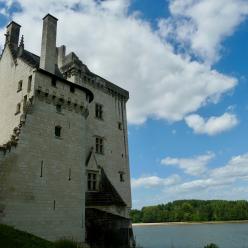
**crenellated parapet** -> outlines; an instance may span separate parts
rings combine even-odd
[[[77,113],[78,114],[82,115],[86,118],[88,117],[89,113],[88,107],[82,102],[78,102],[77,99],[65,98],[65,96],[63,95],[57,95],[53,92],[49,92],[49,90],[47,89],[45,90],[40,87],[38,88],[40,89],[36,90],[35,95],[39,100],[44,102],[48,104],[51,104],[55,106],[59,106],[64,109],[68,111]]]

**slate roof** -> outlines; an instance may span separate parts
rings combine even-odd
[[[116,190],[112,184],[109,180],[103,169],[101,169],[101,175],[99,191],[97,192],[86,192],[86,206],[109,206],[113,205],[120,206],[126,206],[126,204]]]

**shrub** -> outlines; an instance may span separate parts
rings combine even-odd
[[[208,245],[203,248],[220,248],[215,244],[212,243]]]
[[[80,248],[81,246],[74,241],[73,240],[69,240],[63,239],[64,240],[59,240],[55,242],[55,247],[58,248]]]

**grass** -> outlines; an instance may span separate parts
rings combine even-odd
[[[12,227],[5,225],[0,224],[0,247],[7,248],[82,248],[86,247],[84,245],[80,245],[77,243],[71,240],[67,240],[63,239],[55,242],[51,242],[38,237],[33,235],[26,232],[20,231]],[[219,248],[215,244],[211,244],[204,247],[205,248]],[[137,246],[137,248],[141,247]]]
[[[5,225],[0,224],[0,247],[9,248],[83,248],[83,246],[76,243],[76,242],[69,240],[60,240],[55,242],[51,242],[38,237],[33,235],[26,232],[20,231],[12,227]]]

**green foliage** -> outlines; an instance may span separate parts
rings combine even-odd
[[[54,243],[40,238],[36,236],[30,234],[26,232],[20,231],[12,227],[5,225],[0,224],[0,247],[9,248],[82,248],[85,246],[80,245],[73,241],[69,240],[60,240]]]
[[[220,248],[218,246],[212,243],[213,244],[210,244],[204,247],[205,248]]]
[[[54,247],[53,243],[37,237],[33,235],[29,234],[25,232],[19,231],[11,227],[4,225],[0,225],[0,243],[1,247],[10,248],[37,248],[54,248]]]
[[[79,247],[76,242],[69,240],[58,240],[60,241],[56,241],[55,244],[55,248],[79,248]]]
[[[170,203],[153,206],[145,207],[140,210],[132,210],[130,215],[132,219],[133,223],[139,223],[170,222],[193,221],[219,221],[242,220],[248,220],[248,201],[235,201],[213,200],[204,201],[202,200],[178,200]]]

